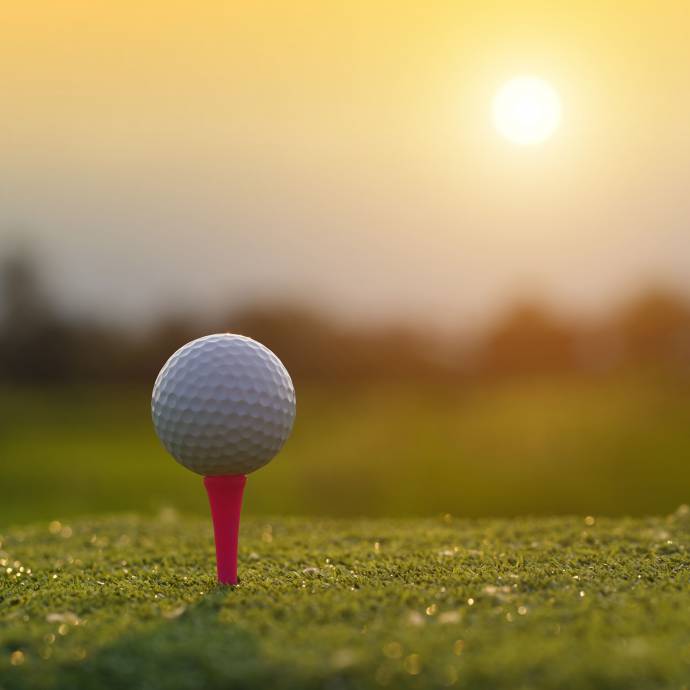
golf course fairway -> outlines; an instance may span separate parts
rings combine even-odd
[[[690,516],[685,506],[669,517],[642,519],[610,519],[586,517],[467,521],[446,515],[434,520],[357,521],[247,518],[242,524],[239,588],[216,585],[211,527],[207,519],[181,517],[168,510],[153,518],[125,516],[45,522],[2,530],[0,537],[0,686],[1,690],[98,688],[211,690],[216,688],[299,689],[423,688],[452,687],[476,690],[588,689],[627,690],[685,688],[690,681]]]

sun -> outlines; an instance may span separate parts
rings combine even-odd
[[[499,89],[493,101],[493,121],[498,131],[511,142],[521,145],[529,145],[543,142],[551,136],[560,124],[561,116],[561,102],[558,94],[548,82],[535,76],[520,76],[510,80]]]

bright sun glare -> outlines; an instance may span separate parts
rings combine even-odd
[[[560,123],[561,115],[561,104],[558,94],[549,83],[537,77],[529,76],[519,76],[505,83],[496,94],[493,104],[493,120],[498,131],[509,140],[517,144],[526,145],[542,142],[551,136]]]

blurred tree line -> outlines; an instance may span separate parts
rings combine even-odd
[[[566,373],[592,374],[629,368],[663,369],[690,375],[690,303],[686,297],[662,289],[648,290],[609,313],[605,319],[578,320],[564,317],[537,303],[518,304],[506,310],[480,337],[469,340],[402,324],[348,327],[296,305],[262,305],[211,319],[182,314],[153,324],[145,332],[99,321],[70,318],[59,312],[43,288],[35,265],[25,256],[13,256],[0,265],[0,381],[15,383],[116,382],[150,382],[169,355],[182,344],[202,334],[223,331],[243,333],[259,340],[277,352],[297,381],[337,381],[354,383],[389,380],[445,382],[469,378]]]

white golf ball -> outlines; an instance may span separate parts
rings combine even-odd
[[[281,361],[266,347],[250,338],[233,334],[213,334],[191,341],[175,352],[162,368],[155,382],[152,397],[152,417],[156,432],[165,447],[175,459],[190,470],[207,476],[251,473],[269,462],[281,448],[290,434],[296,411],[295,391],[290,376]]]

